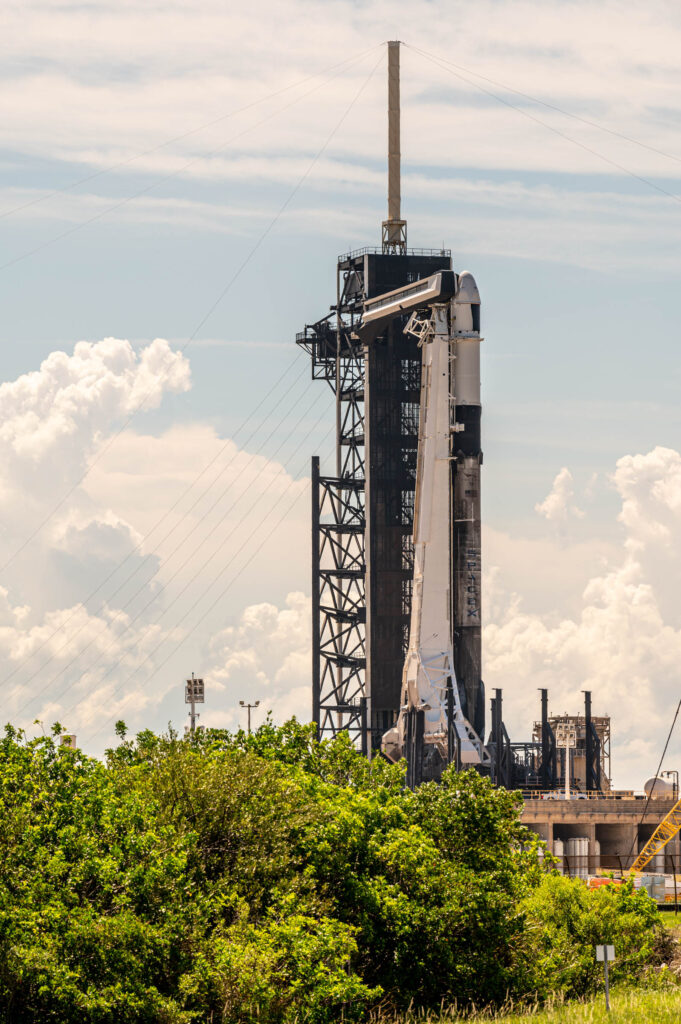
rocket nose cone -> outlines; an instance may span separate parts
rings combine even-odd
[[[456,294],[454,300],[455,303],[480,304],[480,296],[475,279],[471,273],[467,271],[463,271],[458,277],[458,285]]]

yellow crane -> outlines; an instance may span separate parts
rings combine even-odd
[[[681,800],[680,798],[661,822],[641,851],[632,866],[631,871],[641,871],[652,859],[657,854],[665,847],[670,840],[674,838],[681,829]]]

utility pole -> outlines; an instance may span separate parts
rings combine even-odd
[[[251,709],[259,706],[260,702],[259,700],[254,702],[253,704],[245,702],[242,700],[240,700],[240,706],[247,708],[247,723],[248,721],[247,732],[249,736],[251,733]]]
[[[193,671],[191,678],[186,680],[185,691],[185,703],[190,705],[190,713],[189,711],[190,725],[189,730],[191,735],[195,734],[196,723],[196,719],[201,716],[195,712],[195,705],[198,703],[204,703],[205,699],[204,680],[195,678]]]

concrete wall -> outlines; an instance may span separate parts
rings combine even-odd
[[[626,870],[674,804],[671,799],[651,800],[646,811],[645,820],[641,821],[646,804],[644,799],[604,797],[599,799],[565,801],[528,799],[525,804],[522,819],[524,824],[535,832],[545,841],[550,852],[554,852],[555,840],[567,841],[572,838],[587,838],[589,842],[589,871],[594,872],[598,867]],[[681,873],[681,841],[678,835],[666,846],[664,853],[651,863],[649,870]]]

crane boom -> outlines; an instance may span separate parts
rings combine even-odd
[[[658,826],[653,834],[638,855],[632,866],[632,871],[641,871],[681,830],[681,800],[680,798]]]

